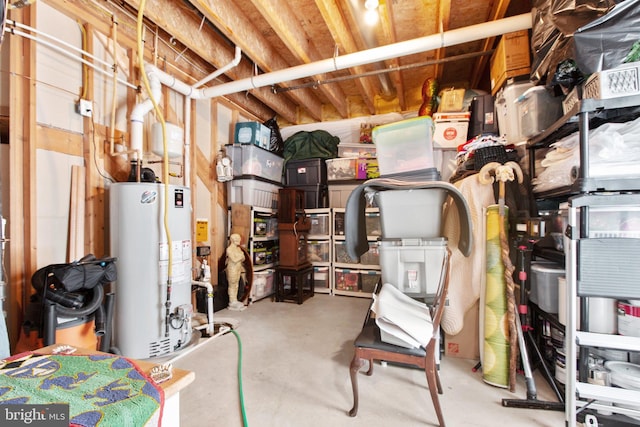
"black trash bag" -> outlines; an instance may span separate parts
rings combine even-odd
[[[589,74],[608,69],[615,68],[623,64],[633,50],[634,44],[640,40],[640,0],[625,0],[617,5],[606,14],[576,30],[574,35],[576,56],[575,61],[584,74]]]
[[[262,123],[266,126],[271,129],[271,135],[270,140],[269,151],[273,152],[283,157],[284,147],[284,141],[281,134],[277,121],[275,116]]]
[[[559,64],[556,71],[553,76],[551,83],[551,87],[559,89],[555,91],[555,96],[566,95],[576,86],[579,86],[585,80],[582,72],[578,68],[575,61],[568,59]]]
[[[552,75],[561,62],[568,59],[576,59],[574,33],[580,28],[601,17],[614,8],[617,0],[585,0],[578,2],[574,0],[534,0],[532,11],[533,21],[531,39],[531,44],[533,55],[530,78],[533,83],[551,85]]]

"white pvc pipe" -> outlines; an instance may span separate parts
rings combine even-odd
[[[378,47],[315,62],[292,67],[206,88],[201,90],[202,94],[195,94],[196,97],[211,98],[271,85],[283,82],[372,63],[464,43],[517,31],[532,28],[532,17],[531,12],[515,16],[465,27],[406,41]]]
[[[134,106],[130,116],[131,128],[130,133],[131,149],[137,153],[143,153],[143,130],[144,116],[153,109],[153,103],[150,96],[144,101]],[[148,78],[151,91],[151,95],[155,100],[159,101],[162,95],[160,79],[155,71],[157,68],[153,66],[149,65],[144,67]]]
[[[214,292],[213,287],[210,282],[192,280],[192,285],[196,285],[198,286],[205,287],[207,291],[207,318],[208,322],[207,331],[211,337],[214,333],[214,317],[213,296]]]
[[[5,28],[5,32],[12,34],[21,36],[48,47],[68,57],[76,60],[92,68],[96,71],[107,76],[112,77],[113,75],[113,71],[108,71],[98,67],[94,64],[80,57],[74,55],[73,53],[69,52],[58,46],[27,33],[13,29]],[[138,89],[138,87],[124,80],[118,79],[118,82],[136,90]],[[112,65],[108,66],[113,69]],[[82,55],[86,55],[83,51]]]
[[[212,80],[225,72],[230,69],[236,66],[240,63],[241,57],[241,50],[239,46],[235,46],[235,55],[233,60],[226,65],[212,73],[206,77],[197,82],[192,87],[197,88]]]
[[[97,62],[101,63],[107,67],[113,68],[113,64],[111,64],[79,48],[60,39],[38,30],[34,28],[18,22],[11,20],[7,20],[7,25],[13,26],[27,30],[35,34],[44,36],[70,49],[80,53],[85,56],[92,59]],[[6,30],[10,32],[12,30]]]

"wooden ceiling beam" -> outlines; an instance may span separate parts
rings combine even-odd
[[[437,31],[442,32],[448,31],[450,28],[451,0],[438,0],[438,21],[441,28],[438,28]],[[438,81],[441,79],[444,67],[444,63],[439,63],[435,65],[434,75]],[[446,48],[440,48],[435,51],[435,58],[438,60],[443,59],[446,55]]]
[[[220,36],[207,26],[201,26],[202,19],[197,16],[196,11],[171,0],[156,0],[146,3],[144,14],[146,17],[165,30],[186,47],[217,69],[231,62],[234,57],[234,50],[229,44],[222,40]],[[276,94],[267,88],[252,89],[251,94],[283,117],[294,123],[298,115],[295,106],[284,97]],[[232,68],[225,73],[230,78],[234,80],[250,76],[253,72],[251,65],[245,62],[240,62],[237,67]],[[258,109],[257,114],[272,116],[264,108],[252,105]],[[126,0],[130,6],[137,9],[140,5],[138,0]],[[234,96],[226,95],[237,101],[244,95],[238,94]]]
[[[337,46],[342,47],[343,53],[353,53],[359,51],[357,44],[336,0],[315,0],[317,6]],[[373,82],[371,77],[354,79],[364,102],[371,114],[375,114],[375,96],[379,91],[377,86]],[[365,73],[367,71],[365,67],[361,66],[357,66],[349,69],[350,74],[354,76]]]
[[[471,75],[471,88],[478,87],[481,78],[489,60],[488,55],[482,55],[476,59],[473,67],[474,71]],[[499,0],[493,4],[493,7],[489,17],[488,16],[487,22],[504,18],[510,3],[510,0]],[[481,50],[484,52],[492,49],[495,42],[495,37],[485,38],[483,42]]]
[[[309,63],[325,59],[327,58],[322,58],[315,45],[310,41],[308,36],[289,5],[291,3],[286,0],[252,0],[253,4],[264,17],[275,32],[287,47],[295,56],[299,60],[303,63]],[[348,112],[346,97],[338,85],[319,85],[319,89],[329,100],[341,116],[347,118]],[[313,78],[317,81],[322,81],[323,77],[319,75]]]
[[[397,41],[396,31],[393,22],[393,1],[385,1],[380,10],[380,16],[381,30],[383,39],[380,43],[385,45],[392,44]],[[401,110],[407,110],[406,100],[404,92],[404,82],[399,71],[394,71],[389,73],[392,81],[396,89],[398,101]],[[388,68],[392,69],[396,69],[401,65],[398,57],[390,60],[386,61]]]
[[[233,2],[221,2],[213,0],[191,0],[192,4],[217,27],[219,31],[235,44],[241,47],[244,53],[260,67],[267,72],[289,68],[291,66],[282,57],[265,39],[255,28],[251,22]],[[322,105],[318,97],[309,89],[297,91],[292,91],[288,94],[301,106],[307,110],[311,116],[318,121],[322,121]],[[251,73],[243,77],[251,77]],[[163,15],[167,11],[161,11]]]

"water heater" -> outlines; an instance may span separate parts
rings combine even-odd
[[[192,336],[191,319],[192,312],[191,297],[191,231],[190,190],[185,187],[169,185],[165,204],[165,184],[130,182],[112,184],[110,188],[110,233],[111,255],[117,257],[117,278],[115,294],[114,329],[114,343],[124,357],[144,359],[166,355],[181,349],[189,344]],[[171,261],[171,285],[167,284],[170,257]],[[170,241],[165,230],[165,210],[166,211]]]

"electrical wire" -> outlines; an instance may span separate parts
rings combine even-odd
[[[243,426],[248,427],[248,422],[245,408],[244,399],[243,385],[242,378],[242,343],[239,335],[233,328],[229,331],[234,334],[236,338],[238,345],[238,366],[237,371],[239,387],[239,391],[240,407],[242,415]]]

